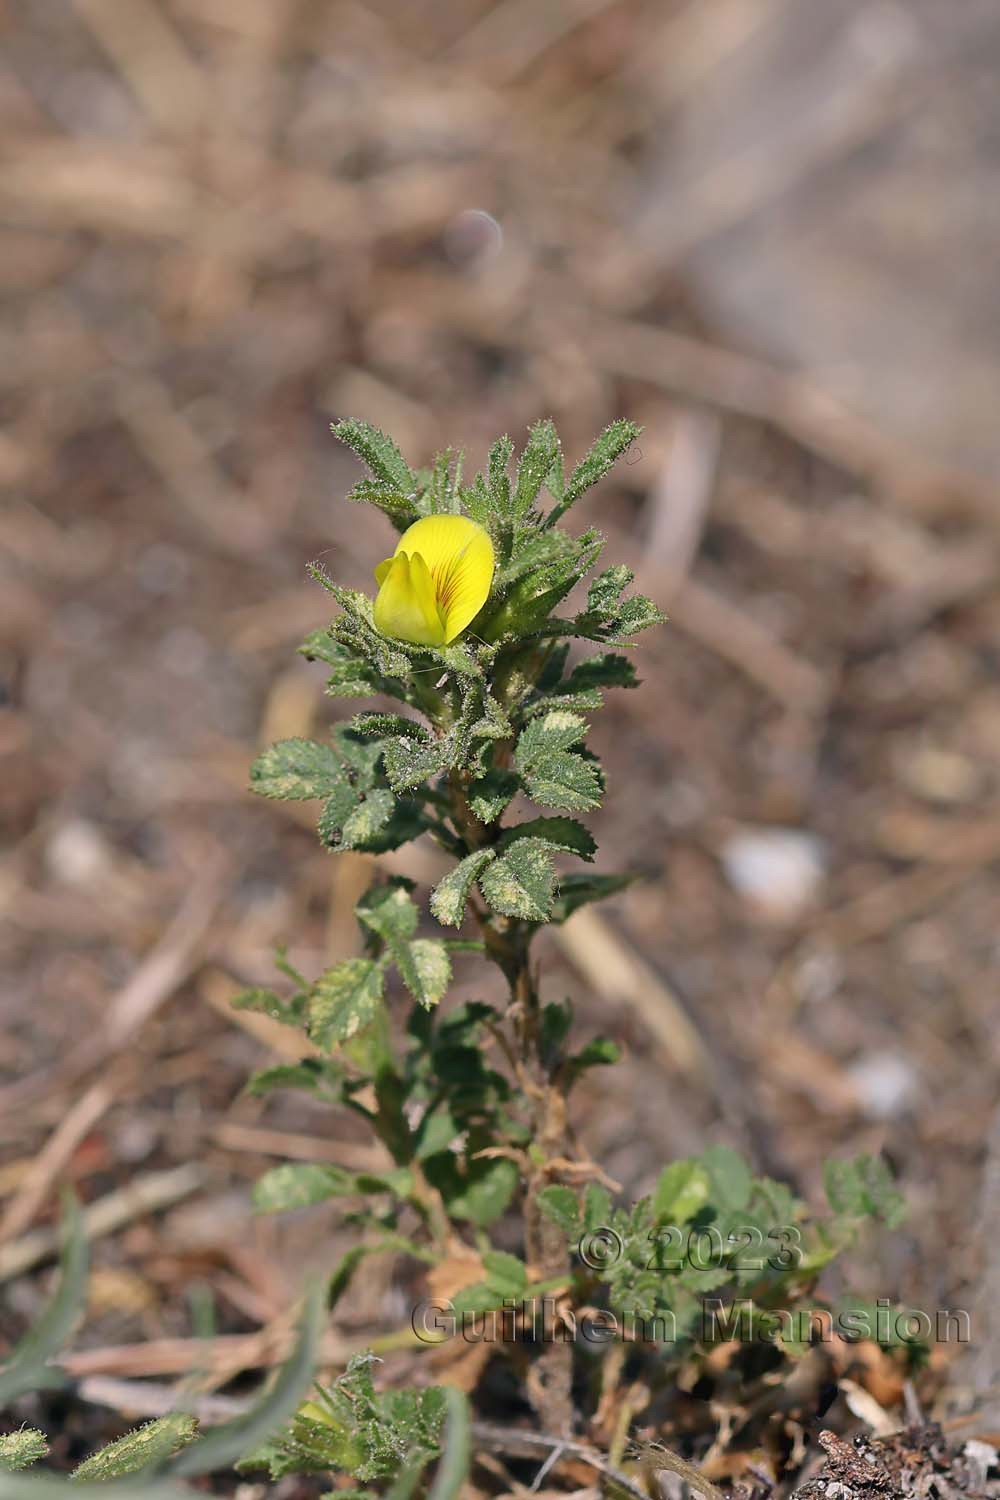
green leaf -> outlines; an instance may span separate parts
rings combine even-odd
[[[474,852],[459,862],[435,887],[430,898],[431,912],[441,924],[460,927],[464,919],[467,901],[471,888],[483,870],[496,856],[493,848],[486,848]]]
[[[516,842],[481,873],[479,883],[484,897],[492,910],[501,914],[541,922],[546,921],[551,908],[554,884],[554,868],[550,849],[541,841],[529,838]]]
[[[632,570],[623,564],[618,564],[605,570],[595,578],[589,587],[587,597],[587,613],[602,615],[610,615],[616,612],[618,598],[634,577]]]
[[[452,1218],[466,1220],[481,1228],[486,1228],[500,1218],[507,1209],[517,1190],[519,1183],[519,1174],[516,1165],[506,1158],[478,1160],[470,1163],[467,1177],[461,1190],[448,1196],[446,1205]]]
[[[383,752],[387,778],[393,791],[399,792],[416,786],[448,768],[455,750],[455,740],[451,734],[427,743],[405,736],[385,740]]]
[[[726,1145],[719,1145],[704,1151],[700,1159],[710,1178],[712,1202],[722,1210],[739,1210],[745,1208],[749,1200],[753,1184],[752,1174],[744,1158],[736,1151]]]
[[[48,1454],[49,1448],[45,1435],[36,1429],[23,1428],[12,1433],[0,1435],[0,1472],[13,1473],[28,1467]]]
[[[540,1210],[546,1217],[559,1226],[568,1237],[572,1239],[580,1232],[580,1208],[577,1196],[574,1190],[564,1184],[553,1184],[541,1190],[538,1196],[538,1205]]]
[[[618,686],[625,688],[636,688],[639,684],[634,665],[626,656],[610,653],[598,653],[587,658],[576,665],[566,680],[565,687],[571,691],[584,691],[590,688]]]
[[[375,478],[384,485],[408,494],[415,489],[416,479],[395,443],[385,434],[370,424],[353,419],[346,419],[331,424],[331,431],[362,460]]]
[[[297,1089],[318,1095],[332,1101],[341,1099],[343,1075],[329,1060],[309,1057],[296,1064],[279,1064],[259,1071],[252,1075],[245,1087],[245,1092],[254,1097],[261,1097],[278,1089]]]
[[[579,715],[563,710],[557,710],[531,721],[519,736],[515,752],[515,765],[522,774],[543,768],[553,754],[571,748],[584,738],[587,727],[586,723]]]
[[[268,989],[255,987],[244,991],[234,997],[231,1003],[233,1008],[265,1015],[286,1025],[299,1026],[302,1018],[305,995],[294,995],[291,1000],[285,1001],[275,992]]]
[[[161,1465],[195,1440],[198,1426],[191,1416],[178,1412],[147,1423],[100,1450],[81,1463],[70,1476],[73,1481],[90,1480],[105,1482]]]
[[[512,773],[501,770],[491,770],[471,783],[468,794],[469,806],[476,817],[486,825],[496,821],[519,790],[519,779]]]
[[[835,1212],[855,1217],[873,1217],[881,1219],[891,1228],[899,1227],[906,1217],[906,1202],[896,1188],[888,1165],[881,1156],[861,1155],[854,1159],[828,1159],[824,1166],[824,1185],[828,1200]]]
[[[558,436],[551,419],[543,419],[530,428],[528,441],[522,453],[518,466],[515,487],[513,511],[516,516],[524,516],[534,505],[543,484],[558,457],[560,449]]]
[[[569,1000],[562,1003],[549,1001],[542,1009],[538,1052],[544,1066],[550,1072],[556,1067],[562,1057],[563,1047],[572,1025],[573,1017],[573,1006]]]
[[[285,800],[304,800],[327,797],[343,782],[343,772],[339,759],[332,748],[315,741],[298,738],[290,738],[273,744],[256,759],[251,768],[250,777],[252,790],[266,797]]]
[[[417,518],[418,514],[412,493],[406,492],[398,486],[380,481],[363,479],[356,484],[346,497],[353,502],[369,503],[381,510],[401,529]]]
[[[655,603],[647,597],[637,594],[623,601],[613,621],[613,630],[608,633],[607,639],[622,642],[645,629],[664,623],[667,618]]]
[[[355,909],[360,921],[385,943],[405,985],[416,1000],[426,1007],[436,1004],[445,992],[451,977],[451,965],[447,950],[442,942],[436,939],[414,939],[419,915],[410,893],[413,884],[399,876],[386,884],[370,888]]]
[[[610,1065],[620,1060],[621,1050],[613,1040],[603,1037],[594,1037],[577,1053],[568,1060],[568,1071],[570,1079],[574,1080],[584,1071],[592,1067]]]
[[[584,1230],[591,1233],[596,1229],[609,1225],[611,1220],[612,1204],[609,1192],[603,1185],[592,1182],[585,1188],[582,1218]]]
[[[499,583],[506,589],[525,574],[535,574],[544,569],[550,569],[557,563],[575,563],[578,553],[578,540],[561,532],[532,531],[522,532],[516,539],[512,556],[499,570]],[[548,586],[553,580],[552,575],[546,571],[545,582]],[[577,569],[572,572],[575,578]]]
[[[579,715],[565,710],[555,710],[529,722],[519,737],[515,751],[514,762],[531,797],[541,805],[573,811],[585,811],[598,806],[602,789],[602,774],[595,763],[569,750],[582,739],[586,731],[586,723]]]
[[[336,849],[341,848],[343,837],[343,828],[359,805],[359,793],[349,781],[345,778],[325,801],[317,825],[317,833],[321,843],[327,848]]]
[[[417,503],[420,514],[457,513],[460,508],[458,499],[464,456],[461,450],[457,451],[449,447],[436,455],[432,469],[420,471]]]
[[[528,1285],[528,1275],[526,1266],[520,1259],[506,1252],[493,1250],[483,1254],[483,1262],[487,1275],[487,1283],[492,1290],[499,1293],[502,1299],[506,1297],[519,1297]]]
[[[606,474],[620,456],[625,453],[642,429],[631,421],[620,419],[612,423],[606,428],[568,478],[561,501],[555,506],[546,519],[546,525],[551,525],[565,513],[583,494]]]
[[[361,923],[388,943],[407,940],[413,937],[417,929],[419,913],[410,893],[413,887],[411,882],[402,877],[396,877],[385,883],[370,888],[356,904],[355,911]]]
[[[469,732],[472,738],[501,739],[511,737],[513,729],[507,714],[490,694],[486,693],[483,698],[481,716],[471,724]]]
[[[313,986],[308,1001],[308,1033],[311,1040],[323,1049],[329,1049],[355,1035],[374,1019],[383,996],[383,975],[381,966],[371,959],[355,958],[345,961],[320,976]]]
[[[711,1184],[708,1170],[698,1162],[691,1160],[679,1160],[662,1169],[653,1194],[652,1209],[655,1218],[659,1223],[686,1224],[709,1199]]]
[[[380,712],[358,713],[351,722],[350,727],[354,734],[366,740],[391,736],[401,736],[425,743],[431,738],[430,731],[417,721],[396,713]]]
[[[340,847],[345,850],[369,847],[372,841],[386,828],[396,809],[396,798],[389,789],[377,788],[367,794],[364,800],[351,811],[342,824],[340,840]]]
[[[572,819],[563,817],[543,817],[530,820],[505,830],[498,843],[498,851],[504,851],[521,839],[534,839],[544,843],[554,850],[574,853],[585,860],[592,860],[597,847],[592,835],[583,825]]]
[[[354,1175],[335,1165],[287,1163],[268,1170],[256,1183],[253,1194],[254,1209],[260,1213],[278,1213],[313,1206],[330,1198],[350,1195],[356,1191]]]
[[[401,976],[414,999],[427,1008],[437,1004],[446,992],[452,976],[451,962],[444,943],[436,939],[417,938],[408,944],[409,963],[405,969],[399,965]]]
[[[511,512],[511,490],[508,468],[514,449],[514,445],[509,436],[504,435],[493,444],[489,453],[487,487],[493,513],[499,517],[509,516]]]
[[[561,876],[558,891],[550,920],[555,923],[564,922],[583,905],[602,900],[626,888],[638,878],[635,874],[598,875],[581,873]]]
[[[13,1351],[0,1374],[0,1410],[20,1395],[62,1383],[62,1377],[49,1367],[49,1363],[63,1347],[85,1305],[89,1252],[78,1203],[72,1193],[63,1195],[63,1247],[58,1286],[52,1298]]]
[[[542,765],[533,771],[524,773],[523,777],[525,788],[532,799],[541,806],[572,811],[589,811],[599,806],[603,788],[603,780],[599,767],[592,761],[572,752],[555,752],[546,758]]]

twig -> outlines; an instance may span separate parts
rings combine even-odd
[[[201,1424],[208,1425],[224,1422],[249,1410],[251,1401],[216,1395],[195,1395],[181,1391],[174,1386],[148,1381],[130,1381],[106,1375],[95,1374],[81,1379],[76,1388],[79,1398],[92,1404],[106,1406],[119,1412],[144,1417],[156,1418],[178,1411],[185,1411],[196,1417]]]
[[[678,996],[642,958],[615,933],[608,923],[589,907],[577,911],[569,922],[554,929],[556,938],[573,965],[602,998],[628,1004],[635,1010],[664,1052],[680,1070],[710,1080],[714,1072],[712,1058]]]
[[[195,965],[198,950],[215,918],[224,889],[223,862],[214,858],[194,885],[160,940],[140,963],[130,979],[110,1003],[101,1030],[85,1038],[55,1067],[36,1073],[0,1090],[0,1112],[19,1107],[38,1096],[39,1089],[69,1084],[99,1062],[122,1050],[189,976]]]
[[[196,127],[211,99],[204,74],[187,51],[179,35],[155,0],[75,0],[75,5],[100,45],[104,48],[156,126],[168,132],[183,135]]]
[[[645,381],[690,400],[702,400],[718,408],[754,418],[787,433],[807,449],[848,473],[859,475],[891,496],[925,511],[931,501],[940,509],[943,499],[968,501],[979,517],[995,528],[998,518],[996,487],[962,474],[938,470],[922,461],[908,445],[896,441],[845,407],[825,390],[762,360],[724,349],[669,329],[623,320],[589,319],[585,343],[589,356],[611,374]]]
[[[114,1098],[113,1090],[103,1081],[97,1081],[80,1097],[65,1116],[36,1157],[30,1173],[12,1197],[0,1219],[0,1242],[14,1239],[30,1225],[50,1190],[55,1179],[69,1160],[80,1142],[109,1108]]]
[[[83,1211],[83,1222],[87,1237],[92,1240],[112,1233],[141,1215],[169,1206],[190,1195],[204,1184],[208,1175],[206,1169],[197,1163],[187,1163],[178,1167],[140,1177],[92,1204]],[[0,1249],[0,1283],[23,1273],[55,1253],[60,1241],[56,1229],[37,1230]]]
[[[639,569],[639,581],[658,598],[665,588],[671,622],[720,657],[734,665],[783,704],[799,712],[818,714],[824,710],[830,698],[830,682],[826,674],[786,646],[748,612],[695,578],[687,578],[676,592],[671,592],[669,575],[664,578],[658,570]]]
[[[566,1438],[474,1421],[471,1429],[474,1442],[516,1455],[529,1456],[540,1451],[558,1453],[559,1457],[572,1457],[581,1461],[601,1474],[607,1480],[637,1500],[649,1500],[648,1491],[636,1484],[630,1477],[613,1467],[600,1453],[584,1444]]]
[[[715,485],[722,437],[722,424],[717,414],[704,408],[684,407],[675,417],[668,450],[648,501],[650,511],[647,549],[650,559],[672,577],[677,586],[688,575],[701,541]],[[659,602],[666,607],[674,595],[671,589]]]

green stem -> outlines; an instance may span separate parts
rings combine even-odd
[[[509,984],[510,1000],[507,1016],[512,1036],[508,1054],[530,1107],[533,1145],[524,1196],[525,1254],[533,1278],[559,1287],[570,1280],[570,1258],[563,1231],[540,1211],[540,1194],[553,1178],[553,1163],[566,1157],[568,1149],[566,1096],[559,1076],[550,1076],[543,1060],[541,1046],[541,1004],[531,962],[530,945],[536,929],[531,923],[475,910],[483,936],[486,954],[500,969]],[[533,1401],[546,1430],[568,1436],[573,1430],[572,1344],[554,1340],[545,1346],[534,1368]],[[500,827],[481,823],[472,812],[466,796],[467,777],[455,772],[449,781],[452,822],[470,851],[496,843]]]

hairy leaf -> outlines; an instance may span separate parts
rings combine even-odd
[[[546,921],[551,908],[554,884],[554,868],[550,848],[539,840],[527,838],[516,842],[484,870],[479,881],[483,895],[492,910],[505,915],[541,922]]]
[[[365,957],[347,960],[326,972],[313,984],[308,1003],[308,1035],[320,1048],[329,1049],[355,1035],[373,1020],[383,996],[383,975],[381,965]]]
[[[522,839],[535,839],[547,845],[554,850],[574,853],[585,860],[592,860],[597,847],[591,833],[576,820],[564,817],[540,817],[514,826],[504,831],[498,843],[498,851],[503,852]]]
[[[592,761],[572,752],[554,752],[545,758],[533,771],[524,773],[523,778],[526,789],[533,800],[541,806],[571,811],[589,811],[599,805],[603,789],[603,781],[599,767]]]
[[[105,1482],[161,1465],[195,1440],[198,1425],[189,1414],[177,1412],[152,1421],[120,1438],[83,1461],[73,1472],[71,1479],[75,1481],[95,1480]]]
[[[328,797],[343,780],[343,771],[339,760],[333,748],[315,741],[299,738],[291,738],[273,744],[256,759],[251,768],[250,776],[252,789],[259,794],[272,798],[287,800],[304,800]]]
[[[559,439],[551,419],[543,419],[532,426],[518,465],[514,496],[514,512],[516,516],[524,516],[536,502],[540,490],[560,451]]]
[[[619,419],[609,425],[595,442],[584,458],[571,473],[566,483],[562,498],[546,519],[546,524],[551,525],[591,487],[600,480],[629,448],[642,429],[631,421]]]
[[[564,922],[581,906],[607,898],[626,888],[637,878],[634,874],[601,875],[580,873],[561,876],[559,888],[553,908],[551,919],[554,923]]]
[[[25,1469],[48,1454],[49,1448],[45,1435],[36,1429],[23,1428],[12,1433],[0,1435],[0,1472],[12,1473]]]
[[[415,477],[392,439],[370,424],[353,419],[345,419],[330,425],[334,435],[355,452],[381,484],[408,494],[415,488]]]
[[[496,856],[492,847],[474,852],[462,860],[440,881],[431,894],[430,903],[432,913],[442,925],[460,927],[464,918],[468,898],[471,888],[483,870]]]
[[[258,1180],[254,1189],[253,1200],[256,1211],[262,1213],[284,1212],[312,1206],[333,1197],[349,1195],[356,1191],[354,1175],[342,1168],[329,1164],[286,1163],[271,1169]]]

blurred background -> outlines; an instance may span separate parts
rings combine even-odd
[[[602,868],[639,867],[647,879],[546,942],[545,983],[630,1052],[620,1073],[595,1074],[577,1101],[582,1141],[630,1193],[647,1188],[663,1157],[726,1139],[818,1204],[825,1153],[886,1150],[912,1206],[908,1228],[872,1242],[868,1291],[927,1307],[968,1305],[981,1344],[997,1332],[996,1201],[981,1190],[1000,1157],[988,1144],[1000,1066],[1000,420],[1000,92],[1000,15],[993,0],[823,0],[299,0],[8,0],[0,6],[1,483],[0,786],[4,990],[0,1005],[0,1339],[23,1329],[49,1286],[57,1182],[69,1180],[101,1214],[89,1311],[70,1369],[90,1382],[187,1370],[205,1287],[214,1297],[219,1379],[251,1358],[295,1294],[299,1263],[337,1250],[325,1208],[279,1224],[251,1218],[251,1181],[281,1157],[366,1164],[369,1144],[299,1099],[241,1097],[245,1076],[296,1038],[228,1005],[239,986],[270,982],[276,942],[310,974],[356,946],[351,904],[371,875],[364,856],[323,854],[311,833],[312,809],[251,800],[247,764],[262,741],[319,730],[340,712],[294,647],[330,614],[308,561],[361,588],[391,543],[387,522],[341,501],[357,467],[328,434],[329,421],[350,414],[388,428],[415,464],[450,442],[479,467],[492,437],[553,415],[571,462],[616,415],[644,423],[642,438],[573,520],[602,527],[671,620],[637,649],[642,691],[617,695],[594,734],[611,786],[595,825]],[[391,1265],[364,1280],[339,1324],[347,1335],[406,1315]],[[434,879],[433,849],[405,855],[408,872]]]

